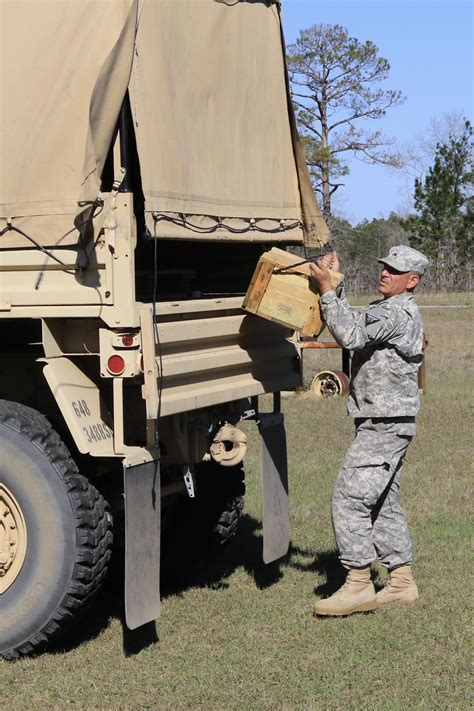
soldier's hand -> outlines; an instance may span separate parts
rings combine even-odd
[[[331,275],[327,267],[323,265],[321,260],[315,263],[314,262],[309,264],[310,272],[310,278],[312,282],[316,287],[321,295],[333,289],[331,282]]]
[[[332,254],[332,263],[331,263],[329,268],[335,271],[339,272],[340,270],[340,261],[336,251],[334,251],[330,254]]]
[[[339,259],[336,250],[325,255],[321,258],[316,261],[320,267],[327,268],[331,269],[335,271],[339,271],[340,265]]]
[[[331,269],[333,264],[334,259],[333,256],[334,252],[331,252],[316,260],[316,263],[322,268],[327,269]]]

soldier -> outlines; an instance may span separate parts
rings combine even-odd
[[[331,333],[340,346],[353,351],[348,412],[355,420],[356,435],[335,482],[332,499],[332,520],[341,563],[348,571],[345,584],[329,598],[317,601],[314,607],[314,615],[344,615],[376,609],[377,605],[397,601],[415,601],[418,597],[418,590],[411,569],[412,547],[407,524],[400,499],[400,478],[403,458],[415,433],[415,417],[420,406],[417,379],[417,371],[422,360],[423,326],[413,293],[428,264],[427,257],[415,249],[402,245],[391,248],[387,257],[377,260],[383,264],[378,289],[384,298],[366,308],[352,312],[341,287],[333,291],[328,268],[339,269],[339,260],[335,252],[310,265],[312,280],[320,294],[321,311]],[[370,565],[377,556],[390,575],[389,584],[376,594],[371,578]]]

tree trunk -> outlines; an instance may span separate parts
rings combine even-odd
[[[321,113],[321,146],[323,150],[323,157],[321,166],[322,178],[322,206],[323,216],[327,221],[331,216],[331,203],[330,180],[330,163],[328,155],[329,147],[329,133],[327,115],[327,90],[325,81],[323,81],[321,89],[321,103],[320,107]]]
[[[329,166],[328,162],[324,162],[322,168],[322,208],[323,216],[326,220],[330,219],[331,215],[331,198],[329,180]]]

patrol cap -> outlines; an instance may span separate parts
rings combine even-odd
[[[422,253],[415,249],[405,245],[399,245],[391,248],[387,257],[378,259],[377,261],[392,267],[398,271],[403,272],[408,272],[412,271],[420,275],[424,274],[429,262],[428,258]]]

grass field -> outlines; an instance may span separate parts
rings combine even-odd
[[[401,487],[415,545],[415,569],[421,596],[417,605],[385,607],[372,614],[339,619],[314,619],[310,613],[316,596],[329,594],[340,579],[330,522],[329,505],[332,482],[353,432],[343,400],[317,401],[308,393],[282,398],[288,438],[291,499],[292,547],[286,559],[266,568],[261,562],[261,536],[257,436],[253,424],[245,424],[253,442],[247,464],[246,514],[237,537],[210,560],[190,563],[165,586],[161,617],[156,626],[159,643],[147,645],[124,632],[120,621],[121,593],[116,584],[110,584],[89,620],[66,650],[12,663],[0,662],[2,702],[5,709],[257,709],[365,709],[369,710],[470,709],[474,705],[469,682],[472,659],[472,587],[469,520],[472,447],[472,308],[425,308],[422,313],[429,344],[427,355],[427,386],[416,438],[409,452]],[[336,366],[337,352],[313,351],[305,357],[306,381],[318,369]],[[422,304],[449,302],[423,297]],[[464,305],[468,302],[461,294],[457,303]]]

